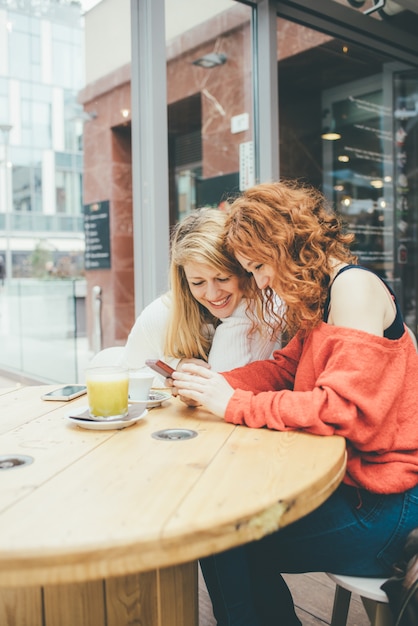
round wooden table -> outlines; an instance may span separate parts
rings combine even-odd
[[[344,476],[346,458],[344,438],[320,437],[294,432],[287,433],[229,425],[202,409],[190,409],[174,398],[151,410],[134,425],[122,430],[86,430],[69,423],[65,416],[86,403],[86,395],[71,402],[46,402],[39,397],[52,386],[30,387],[3,391],[0,396],[0,573],[0,625],[7,626],[123,626],[135,623],[151,626],[196,626],[198,622],[197,591],[197,559],[259,538],[303,516],[321,504],[334,491]],[[184,439],[185,431],[192,431],[193,437]],[[161,430],[164,438],[155,438]]]

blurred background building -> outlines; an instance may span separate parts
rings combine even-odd
[[[77,101],[77,95],[84,82],[84,30],[80,3],[72,1],[36,0],[0,0],[0,207],[0,250],[5,262],[6,277],[15,278],[41,275],[45,272],[77,275],[83,272],[84,234],[82,207],[82,175],[83,169],[82,136],[83,124],[87,118]]]

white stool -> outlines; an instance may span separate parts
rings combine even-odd
[[[372,626],[394,626],[394,620],[389,607],[387,595],[380,587],[386,580],[385,578],[373,578],[336,575],[328,573],[329,578],[337,584],[335,592],[331,626],[346,626],[349,606],[352,592],[360,596]]]

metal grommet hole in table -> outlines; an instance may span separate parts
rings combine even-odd
[[[178,428],[179,429],[174,428],[170,429],[166,429],[158,431],[152,433],[152,437],[159,440],[173,441],[190,439],[195,437],[199,434],[196,431],[188,429]]]
[[[27,465],[31,464],[34,460],[33,457],[24,455],[15,455],[9,454],[11,455],[0,455],[0,470],[6,470],[13,469]]]

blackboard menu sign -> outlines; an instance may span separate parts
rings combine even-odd
[[[110,251],[110,233],[109,210],[109,201],[103,201],[84,206],[85,253],[85,270],[102,269],[109,269],[111,266]]]

